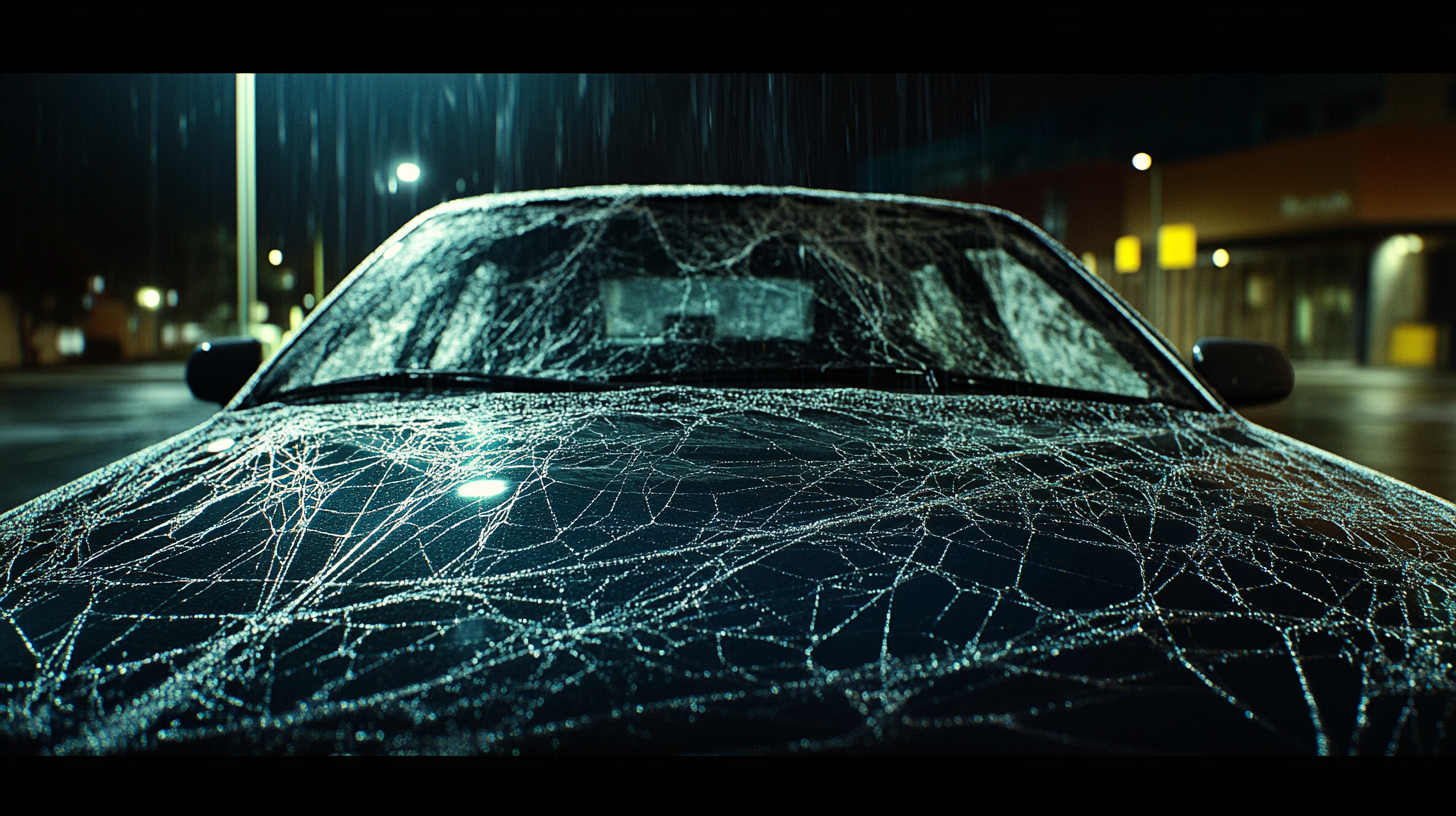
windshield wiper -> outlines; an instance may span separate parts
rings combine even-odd
[[[855,388],[927,395],[986,394],[1047,397],[1131,404],[1151,404],[1155,399],[987,376],[963,374],[928,368],[920,369],[865,365],[861,366],[804,366],[692,370],[675,372],[616,375],[604,381],[586,381],[441,370],[400,369],[347,378],[280,391],[249,403],[253,406],[270,402],[323,402],[358,394],[393,393],[429,396],[478,391],[526,392],[593,392],[671,385],[683,385],[721,388]]]
[[[1149,397],[1122,394],[981,375],[969,375],[943,372],[937,374],[941,385],[940,393],[955,394],[992,394],[1062,398],[1075,400],[1108,402],[1124,404],[1152,404],[1160,401]]]
[[[669,384],[727,388],[803,388],[848,387],[907,393],[944,395],[959,394],[987,394],[1048,397],[1131,404],[1146,404],[1158,401],[1150,398],[1037,383],[998,377],[964,374],[929,368],[900,368],[889,366],[816,366],[694,370],[655,374],[621,375],[608,377],[608,382],[638,387]]]
[[[791,366],[692,370],[661,373],[647,373],[607,377],[608,382],[640,387],[658,385],[686,385],[725,388],[798,388],[853,387],[881,390],[920,393],[934,393],[933,372],[882,366]]]
[[[374,393],[409,393],[427,396],[475,391],[531,392],[537,393],[557,392],[621,390],[624,386],[616,384],[513,375],[486,374],[459,371],[416,369],[398,369],[346,378],[279,391],[253,403],[262,404],[269,402],[317,402],[350,395]]]

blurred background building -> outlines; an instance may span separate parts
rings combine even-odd
[[[1283,347],[1299,364],[1333,363],[1451,369],[1453,327],[1456,322],[1456,74],[1350,74],[1342,75],[1205,76],[1168,79],[1134,88],[1113,86],[974,133],[886,153],[859,163],[861,189],[905,192],[998,205],[1034,221],[1067,246],[1164,332],[1186,356],[1202,335],[1261,339]]]

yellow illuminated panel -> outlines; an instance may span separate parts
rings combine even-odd
[[[1159,266],[1164,269],[1189,269],[1195,267],[1197,246],[1196,232],[1193,224],[1188,223],[1162,225],[1159,230],[1158,251]]]
[[[1415,367],[1433,367],[1437,359],[1438,328],[1435,324],[1425,323],[1402,323],[1392,329],[1389,346],[1389,359],[1391,364],[1395,365]]]
[[[1135,236],[1123,236],[1116,240],[1114,250],[1114,267],[1118,273],[1130,273],[1137,272],[1141,267],[1141,255],[1140,240]]]

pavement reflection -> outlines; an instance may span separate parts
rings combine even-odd
[[[213,414],[219,406],[194,399],[184,383],[185,364],[166,362],[100,366],[67,366],[48,369],[0,372],[0,488],[0,512],[4,512],[97,469],[197,425]]]
[[[1456,501],[1456,374],[1416,370],[1303,365],[1296,367],[1296,387],[1290,398],[1278,404],[1239,411],[1249,420],[1389,475],[1448,500]]]

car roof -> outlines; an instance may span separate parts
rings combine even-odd
[[[993,206],[899,194],[851,192],[786,186],[684,185],[613,185],[498,193],[451,200],[428,210],[423,215],[462,210],[476,210],[527,203],[567,201],[598,198],[678,197],[683,198],[717,196],[747,197],[754,196],[786,196],[855,202],[885,202],[994,213],[1007,216],[1034,227],[1015,214]]]

